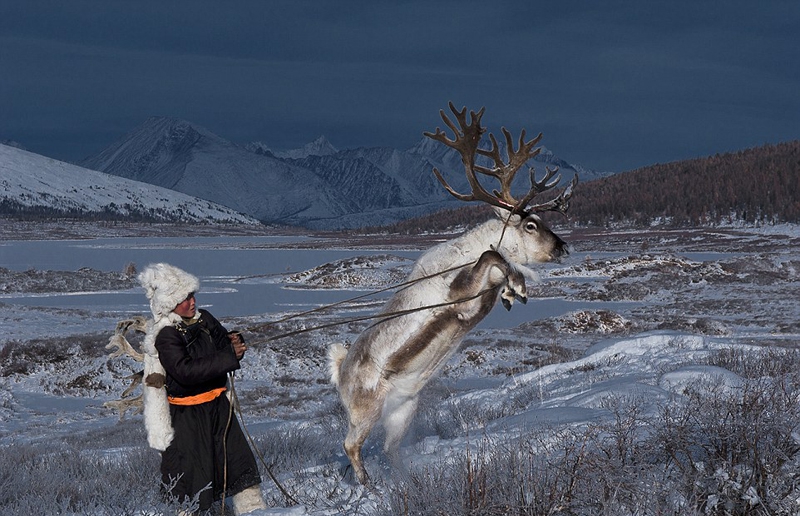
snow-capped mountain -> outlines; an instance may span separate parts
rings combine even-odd
[[[323,136],[299,149],[275,152],[262,142],[238,145],[190,122],[165,117],[152,117],[124,138],[97,155],[82,162],[82,166],[127,178],[151,183],[217,202],[265,222],[299,225],[319,229],[333,229],[390,223],[460,204],[439,183],[432,173],[434,167],[438,168],[451,186],[460,191],[469,191],[458,152],[426,137],[407,151],[384,147],[337,150]],[[570,180],[576,167],[559,160],[563,177]],[[519,174],[519,191],[528,191],[527,174]],[[550,153],[547,159],[556,160]]]
[[[340,216],[350,211],[347,201],[310,171],[271,156],[249,152],[243,147],[228,141],[201,127],[182,120],[163,117],[152,117],[134,131],[99,154],[80,163],[85,167],[123,177],[146,182],[216,202],[266,222],[300,225],[310,219],[323,219]]]
[[[315,140],[298,149],[279,151],[274,151],[266,144],[262,142],[252,142],[244,146],[246,149],[256,153],[273,156],[284,159],[301,159],[310,156],[327,156],[339,152],[324,136],[320,136]]]
[[[21,144],[13,140],[0,140],[0,144],[19,149],[24,150],[28,150]]]
[[[148,220],[189,222],[216,222],[258,224],[257,220],[215,203],[191,197],[176,191],[122,178],[59,161],[0,143],[0,204],[5,212],[40,211],[90,217],[94,215],[106,217],[133,217]]]

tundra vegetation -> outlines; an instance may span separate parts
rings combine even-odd
[[[800,243],[796,229],[692,229],[566,231],[575,258],[541,269],[542,281],[528,284],[529,309],[539,300],[575,301],[577,309],[532,320],[514,328],[476,328],[421,394],[418,412],[400,449],[400,468],[390,467],[375,438],[366,441],[364,456],[374,484],[370,490],[355,483],[340,445],[348,423],[327,376],[326,351],[331,341],[355,339],[369,322],[355,322],[264,344],[269,336],[340,320],[342,313],[311,316],[270,325],[258,318],[225,320],[229,326],[248,327],[248,363],[235,382],[246,425],[271,471],[307,514],[582,514],[792,515],[799,511],[800,322],[796,300],[800,265],[793,251]],[[136,365],[108,358],[108,333],[6,341],[0,346],[0,510],[5,514],[155,514],[175,511],[176,503],[161,500],[158,490],[158,454],[147,448],[141,417],[128,413],[121,421],[101,404],[120,395]],[[293,510],[263,469],[263,490],[271,507]],[[5,275],[14,288],[41,289],[41,274]],[[72,409],[28,411],[24,398],[52,403],[53,396]],[[350,281],[359,271],[334,265],[321,268]],[[62,281],[90,289],[84,274],[64,274]],[[117,277],[97,274],[98,285],[105,290]],[[685,257],[710,251],[715,255],[700,262]],[[319,289],[336,284],[310,274]],[[374,311],[374,301],[346,308]],[[403,266],[380,256],[380,263]]]

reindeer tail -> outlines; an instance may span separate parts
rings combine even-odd
[[[346,347],[340,343],[336,343],[331,345],[328,351],[329,364],[329,368],[331,383],[339,387],[340,371],[341,364],[345,357],[348,351]]]

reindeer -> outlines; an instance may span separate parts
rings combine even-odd
[[[536,182],[534,170],[530,169],[531,189],[519,201],[512,196],[511,183],[518,170],[542,149],[535,147],[543,135],[526,142],[523,129],[516,150],[510,132],[503,128],[509,162],[504,162],[496,139],[490,133],[491,149],[478,148],[485,128],[480,125],[485,107],[477,113],[470,111],[470,120],[467,124],[466,107],[458,110],[449,102],[458,126],[440,109],[440,117],[456,136],[452,140],[439,128],[425,135],[460,152],[471,191],[468,195],[456,192],[435,167],[433,173],[448,192],[459,200],[484,202],[492,205],[497,216],[459,237],[431,248],[417,260],[404,287],[396,292],[380,313],[386,316],[361,333],[349,349],[341,344],[333,344],[329,350],[330,374],[347,414],[349,426],[343,446],[359,482],[367,486],[369,479],[362,460],[361,448],[374,426],[381,421],[385,429],[384,451],[393,457],[416,411],[420,391],[456,350],[464,336],[490,312],[498,297],[508,311],[516,300],[526,303],[525,264],[553,261],[568,253],[565,242],[550,230],[535,213],[543,211],[566,212],[577,177],[555,198],[543,204],[528,206],[535,196],[558,185],[559,177],[552,179],[557,170],[546,169],[546,176]],[[500,183],[500,191],[488,192],[479,181],[476,173],[496,178]],[[484,156],[494,163],[492,168],[476,163],[476,156]]]

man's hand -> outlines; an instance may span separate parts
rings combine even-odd
[[[228,333],[228,336],[231,342],[235,355],[238,360],[241,360],[244,355],[247,348],[242,337],[241,333],[234,331]]]

